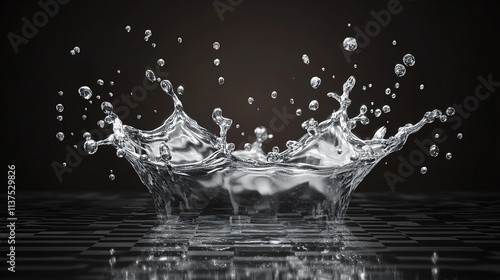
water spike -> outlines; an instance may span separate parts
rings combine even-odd
[[[160,82],[160,86],[164,92],[165,92],[171,96],[174,102],[174,107],[176,111],[181,111],[183,108],[182,102],[178,99],[177,95],[174,93],[172,84],[171,83],[169,80],[163,80]]]
[[[373,139],[383,139],[387,131],[387,128],[384,126],[381,127],[377,130],[372,138]]]
[[[349,94],[352,90],[356,82],[356,78],[355,80],[354,76],[350,76],[344,84],[343,87],[343,92],[342,97],[344,98],[348,98],[349,96]]]

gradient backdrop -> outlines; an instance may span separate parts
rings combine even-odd
[[[50,16],[37,1],[2,1],[2,105],[4,109],[4,165],[16,164],[17,192],[54,190],[67,191],[103,191],[146,190],[126,160],[117,158],[113,147],[103,147],[93,156],[68,156],[74,144],[81,144],[83,131],[96,131],[96,122],[103,117],[100,107],[101,101],[117,102],[125,123],[145,130],[159,126],[172,111],[172,101],[157,87],[142,93],[141,100],[124,101],[122,97],[143,86],[145,68],[157,69],[155,60],[162,58],[166,63],[158,75],[186,88],[182,97],[186,112],[202,126],[218,134],[218,128],[210,118],[213,107],[221,107],[225,116],[235,120],[228,139],[239,146],[251,140],[255,126],[270,126],[270,120],[278,118],[276,112],[292,113],[301,107],[304,115],[275,122],[274,140],[266,142],[265,151],[276,145],[284,150],[286,140],[299,138],[304,132],[299,125],[312,116],[321,121],[339,106],[325,95],[328,91],[340,92],[342,85],[351,74],[358,79],[352,96],[351,117],[363,103],[374,109],[389,104],[393,111],[376,119],[371,113],[369,126],[358,126],[354,131],[362,138],[371,137],[378,127],[386,125],[391,136],[399,126],[420,120],[425,111],[460,104],[470,109],[449,123],[435,122],[411,137],[403,149],[380,162],[361,184],[357,191],[499,191],[498,84],[486,100],[478,101],[474,97],[479,75],[500,84],[498,1],[367,1],[228,1],[72,1],[52,8]],[[431,139],[435,128],[441,129],[447,139],[439,145],[441,152],[437,159],[426,155],[423,163],[401,174],[401,164],[420,150],[415,142]],[[347,58],[339,46],[345,37],[366,34],[367,26],[372,34],[360,39],[361,48]],[[394,75],[393,68],[407,52],[416,57],[416,64],[400,79]],[[88,85],[103,98],[90,104],[78,96],[77,89],[82,85]],[[373,16],[388,8],[388,4],[397,7],[398,12],[381,24]],[[401,84],[395,100],[384,94],[385,87],[393,87],[397,81]],[[318,89],[312,89],[308,80],[317,75],[324,81]],[[57,121],[55,107],[59,102],[65,106],[62,122]],[[391,186],[385,178],[389,173],[405,179]],[[317,112],[307,111],[307,104],[314,99],[321,103]],[[57,175],[53,167],[69,159],[70,164]],[[67,134],[63,142],[57,141],[54,136],[59,130]],[[145,29],[151,29],[153,34],[147,43],[143,38]],[[69,51],[78,45],[82,51],[73,57]],[[312,63],[305,65],[301,59],[307,53]],[[214,41],[220,42],[221,48],[216,51],[211,47]],[[430,169],[423,175],[418,171],[423,164]],[[114,182],[107,178],[111,169],[116,176]],[[216,83],[219,76],[226,78],[223,86]],[[26,22],[35,22],[40,26],[30,29]],[[445,152],[453,153],[452,161],[444,158]],[[250,95],[256,100],[252,106],[246,102]],[[218,68],[212,64],[215,58],[222,60]],[[273,89],[279,93],[276,99],[269,97]],[[103,87],[95,83],[100,78],[107,82]],[[458,132],[465,134],[462,140],[455,139]],[[125,32],[125,25],[133,27],[130,33]],[[374,85],[363,92],[361,86]],[[289,103],[290,97],[295,99],[294,106]],[[418,90],[423,82],[425,90]],[[63,97],[56,93],[64,90]]]

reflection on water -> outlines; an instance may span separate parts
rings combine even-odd
[[[395,269],[384,265],[378,256],[361,248],[347,226],[341,222],[332,222],[319,217],[298,217],[294,213],[271,216],[217,216],[213,215],[196,217],[185,216],[155,227],[143,239],[146,245],[142,257],[134,260],[116,261],[121,258],[113,252],[110,258],[111,279],[286,279],[402,279]]]

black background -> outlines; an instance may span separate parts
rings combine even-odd
[[[354,116],[362,103],[377,109],[388,103],[393,110],[377,119],[370,114],[371,124],[354,129],[361,138],[371,137],[378,127],[386,124],[390,136],[406,123],[418,121],[426,111],[436,108],[443,110],[454,104],[461,104],[475,92],[479,76],[499,81],[498,15],[500,11],[497,1],[401,1],[402,12],[392,16],[390,23],[371,38],[368,45],[351,55],[352,62],[347,62],[339,46],[345,37],[357,35],[354,26],[362,29],[375,18],[369,13],[386,9],[388,1],[244,1],[219,15],[214,7],[214,1],[80,1],[74,0],[60,7],[26,44],[20,44],[16,54],[8,38],[10,32],[22,35],[23,16],[33,23],[33,15],[42,10],[37,1],[2,1],[2,104],[4,108],[4,165],[16,164],[17,192],[32,190],[103,191],[146,190],[126,160],[117,158],[113,147],[100,147],[96,154],[84,157],[76,167],[65,169],[60,182],[53,169],[53,163],[66,161],[67,148],[82,141],[82,132],[97,128],[96,121],[103,117],[99,104],[105,100],[112,101],[143,83],[145,68],[156,69],[156,59],[163,58],[166,64],[162,69],[175,86],[182,84],[186,90],[181,98],[186,112],[202,126],[217,134],[218,128],[211,119],[212,108],[221,107],[225,116],[235,120],[228,139],[238,145],[247,142],[256,125],[268,126],[274,109],[292,111],[302,107],[303,115],[292,120],[283,131],[275,132],[273,140],[266,143],[266,150],[277,144],[282,150],[287,139],[298,139],[304,132],[300,127],[301,122],[311,117],[322,120],[338,107],[335,101],[326,97],[328,91],[340,92],[343,83],[352,74],[358,81],[351,97],[350,115]],[[499,167],[498,89],[455,129],[448,123],[434,122],[411,137],[401,151],[382,160],[359,186],[358,191],[497,191]],[[401,156],[406,159],[418,148],[414,141],[430,138],[434,128],[442,128],[448,139],[439,145],[441,152],[438,158],[426,156],[423,164],[430,169],[426,175],[419,174],[420,165],[403,181],[390,188],[384,176],[388,171],[397,174]],[[158,126],[172,112],[172,101],[157,88],[147,92],[147,97],[131,110],[124,122],[137,128],[150,129]],[[416,64],[400,79],[394,75],[393,68],[407,52],[416,56]],[[88,85],[103,98],[90,105],[77,94],[80,85]],[[398,81],[401,85],[394,100],[386,96],[383,91]],[[323,82],[316,91],[308,84],[311,76],[320,76]],[[313,99],[320,101],[320,109],[314,113],[307,110],[307,104]],[[56,103],[65,105],[63,122],[57,121]],[[54,136],[59,130],[67,134],[63,142],[57,141]],[[143,38],[146,28],[154,33],[147,43]],[[305,52],[312,62],[306,66],[300,59]],[[69,51],[77,45],[82,52],[72,57]],[[217,52],[211,47],[215,40],[222,44]],[[111,168],[116,176],[114,181],[107,179]],[[225,76],[224,85],[217,84],[218,76]],[[95,83],[100,77],[107,83],[101,87]],[[278,99],[270,99],[272,90],[278,91]],[[249,96],[256,98],[253,106],[246,103]],[[444,158],[445,152],[453,152],[450,162]],[[221,66],[215,67],[212,61],[221,58]],[[461,141],[454,137],[458,132],[465,134]],[[365,91],[360,88],[370,83],[374,86]],[[125,32],[125,25],[133,27],[130,33]],[[418,90],[420,83],[426,84],[423,91]],[[295,99],[295,105],[288,104],[290,97]],[[87,121],[81,118],[82,113],[88,115]],[[64,90],[63,97],[56,93]]]

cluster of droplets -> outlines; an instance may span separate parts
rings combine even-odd
[[[76,46],[71,50],[70,49],[70,53],[71,55],[75,55],[79,53],[80,53],[80,47]]]
[[[415,62],[415,57],[411,54],[405,54],[402,60],[403,64],[398,63],[398,64],[395,65],[394,70],[395,73],[397,77],[403,77],[406,73],[406,67],[409,67],[414,66]]]

